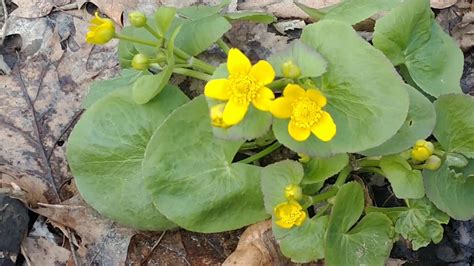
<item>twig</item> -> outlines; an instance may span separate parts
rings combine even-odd
[[[2,211],[6,210],[6,208],[10,205],[8,203],[6,204],[1,208],[0,207],[0,212],[4,212]]]
[[[74,235],[69,228],[66,228],[68,235],[70,244],[71,252],[73,258],[74,264],[75,266],[79,266],[80,265],[79,262],[74,245],[75,240],[75,236]]]
[[[30,97],[26,88],[26,85],[22,77],[21,72],[19,67],[17,67],[18,77],[20,81],[21,89],[24,97],[31,112],[33,119],[33,126],[35,135],[38,141],[40,150],[41,156],[43,160],[46,165],[46,169],[48,178],[52,186],[54,194],[58,203],[62,201],[58,193],[56,182],[55,182],[51,167],[50,162],[47,156],[46,150],[43,144],[42,136],[41,135],[34,105]]]
[[[56,140],[53,145],[53,146],[50,151],[49,150],[47,157],[49,162],[54,151],[57,146],[58,141],[60,141],[70,128],[73,127],[81,115],[84,111],[84,109],[79,110],[81,111],[76,112],[76,113],[72,118],[68,124],[64,127],[60,135]]]
[[[160,236],[158,240],[155,243],[150,251],[145,258],[141,261],[140,265],[147,265],[148,261],[161,241],[165,235],[167,231],[164,231]]]
[[[7,24],[8,17],[8,13],[6,4],[6,0],[1,0],[2,2],[3,11],[4,15],[4,23],[1,30],[0,35],[0,45],[3,45],[4,40],[6,36]]]

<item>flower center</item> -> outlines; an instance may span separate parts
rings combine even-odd
[[[298,208],[290,207],[288,211],[287,209],[286,212],[282,219],[285,223],[292,224],[296,222],[301,215],[301,212]]]
[[[240,104],[247,104],[255,99],[257,95],[257,91],[259,86],[254,78],[248,75],[242,75],[236,74],[238,75],[230,75],[228,81],[229,79],[230,96],[230,100]]]
[[[303,128],[311,128],[321,117],[321,106],[316,102],[307,97],[302,97],[294,104],[291,119],[291,120],[295,122],[298,127]]]

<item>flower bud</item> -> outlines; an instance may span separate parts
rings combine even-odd
[[[287,186],[286,186],[284,191],[285,197],[289,200],[295,200],[297,201],[301,199],[303,194],[302,193],[302,188],[297,185],[291,184]]]
[[[150,62],[150,61],[146,55],[142,54],[137,54],[133,57],[132,62],[132,67],[137,70],[144,70],[148,69]]]
[[[300,157],[298,160],[300,163],[305,163],[309,162],[311,158],[306,154],[302,153],[301,153],[296,154]]]
[[[440,167],[441,163],[441,159],[437,156],[436,155],[432,155],[428,157],[426,161],[423,165],[423,168],[430,170],[436,170]]]
[[[228,128],[229,126],[223,120],[223,114],[225,106],[225,103],[221,103],[211,107],[210,110],[210,112],[211,122],[213,126],[221,128]]]
[[[290,60],[289,60],[282,64],[282,73],[285,78],[294,79],[295,79],[301,76],[301,69],[295,64]]]
[[[143,27],[145,26],[147,22],[147,18],[146,17],[143,13],[138,11],[135,11],[129,14],[129,18],[131,25],[138,28]]]
[[[419,161],[424,161],[426,160],[433,154],[434,150],[434,146],[431,142],[424,140],[417,140],[415,144],[411,151],[411,156],[414,160]]]

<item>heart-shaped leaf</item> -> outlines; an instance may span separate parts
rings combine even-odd
[[[141,168],[142,161],[144,157],[145,148],[154,131],[174,109],[188,101],[187,97],[177,87],[169,86],[163,90],[162,94],[146,105],[138,105],[133,102],[130,88],[118,89],[99,100],[84,113],[69,137],[67,151],[67,158],[78,188],[83,198],[93,207],[104,215],[122,224],[141,230],[164,230],[176,226],[166,219],[153,205],[151,195],[145,190]]]
[[[173,69],[172,67],[167,67],[162,71],[155,75],[145,75],[140,77],[134,82],[132,90],[132,97],[136,104],[145,104],[155,97],[157,95],[164,89],[172,75]]]
[[[305,173],[304,177],[302,181],[303,184],[308,184],[324,182],[327,179],[333,176],[342,170],[349,162],[349,157],[346,153],[324,158],[320,158],[316,157],[311,158],[309,162],[303,164]]]
[[[415,199],[422,198],[425,194],[423,183],[423,178],[422,174],[420,170],[413,170],[409,163],[400,155],[392,155],[383,157],[380,162],[380,166],[382,170],[385,174],[387,179],[388,179],[397,198],[404,199]]]
[[[326,143],[313,136],[303,142],[294,141],[288,133],[288,120],[276,119],[273,126],[273,130],[277,139],[283,144],[292,150],[314,156],[325,157],[340,153],[359,152],[379,145],[391,138],[402,125],[407,116],[409,101],[404,82],[399,77],[387,58],[357,35],[350,25],[338,21],[324,20],[308,26],[303,31],[301,40],[323,55],[328,62],[327,72],[323,75],[319,86],[322,92],[327,98],[327,105],[323,108],[332,116],[337,128],[337,132],[334,138]]]
[[[335,203],[330,216],[327,229],[325,247],[326,263],[329,265],[343,265],[347,266],[354,265],[383,265],[389,256],[392,245],[393,228],[392,223],[386,215],[379,213],[370,213],[365,216],[355,225],[363,211],[364,205],[364,195],[362,187],[358,183],[350,182],[341,187],[336,197]]]
[[[238,163],[230,163],[243,141],[225,141],[215,138],[212,132],[206,101],[202,95],[172,113],[162,125],[156,130],[147,147],[142,167],[148,189],[151,193],[156,207],[171,220],[185,229],[200,232],[216,232],[232,230],[266,219],[268,216],[265,212],[262,193],[260,188],[261,168],[256,166]]]

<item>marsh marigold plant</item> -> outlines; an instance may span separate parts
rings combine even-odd
[[[228,126],[235,125],[242,121],[246,114],[251,103],[256,108],[262,111],[268,111],[270,106],[271,101],[275,98],[273,91],[266,86],[274,80],[275,76],[275,72],[272,66],[267,61],[261,60],[252,66],[250,60],[238,49],[233,48],[229,51],[227,63],[227,68],[229,75],[227,79],[217,79],[209,81],[205,87],[204,94],[210,98],[220,100],[227,101],[222,114],[222,123]]]

